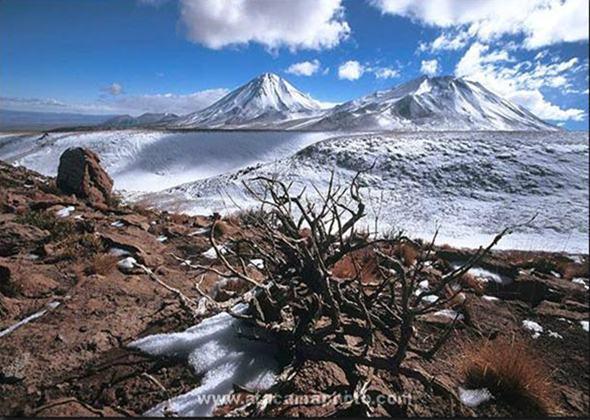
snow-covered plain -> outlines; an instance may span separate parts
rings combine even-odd
[[[369,223],[378,213],[381,229],[400,228],[415,236],[429,238],[440,224],[439,243],[473,247],[486,243],[503,227],[525,221],[538,212],[537,217],[531,225],[520,229],[500,242],[499,248],[562,251],[588,253],[588,132],[416,132],[354,135],[310,132],[203,132],[179,133],[160,131],[136,130],[75,133],[52,133],[40,140],[40,135],[0,135],[0,159],[25,166],[48,175],[56,174],[60,154],[69,146],[85,146],[96,151],[115,182],[115,189],[126,190],[128,198],[141,199],[158,208],[195,214],[230,211],[255,204],[242,188],[242,182],[262,173],[295,181],[298,186],[313,184],[321,188],[327,183],[330,170],[335,169],[339,182],[346,182],[359,170],[375,166],[363,179],[368,206],[367,219]]]
[[[362,178],[369,208],[366,219],[370,222],[378,213],[381,229],[400,228],[415,236],[429,238],[440,225],[439,242],[472,247],[489,242],[502,228],[527,221],[537,213],[535,220],[528,226],[520,228],[500,242],[499,248],[579,252],[588,253],[588,134],[571,132],[426,132],[346,136],[329,139],[311,145],[288,158],[179,186],[142,197],[154,206],[195,214],[214,211],[227,212],[252,205],[253,201],[242,187],[242,181],[264,174],[295,182],[299,186],[313,184],[321,188],[325,187],[331,170],[335,171],[340,182],[346,182],[359,170],[375,167]]]
[[[107,131],[52,133],[42,138],[41,134],[5,134],[0,137],[0,160],[24,166],[49,176],[56,176],[60,155],[69,147],[80,146],[89,148],[100,156],[102,164],[114,180],[116,189],[132,191],[157,191],[184,183],[210,177],[262,162],[268,162],[288,156],[313,143],[334,135],[329,133],[313,132],[198,132],[180,133],[144,130],[117,130]]]

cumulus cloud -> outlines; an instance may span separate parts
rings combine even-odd
[[[344,11],[340,0],[308,0],[286,1],[264,0],[180,0],[181,19],[189,40],[213,49],[220,49],[227,46],[258,43],[270,49],[286,47],[292,50],[307,49],[319,50],[334,47],[349,35],[350,28],[344,17]]]
[[[431,59],[433,60],[423,60],[421,63],[421,72],[429,76],[433,76],[437,74],[439,70],[439,64],[437,60],[435,59]]]
[[[445,0],[370,0],[370,3],[380,9],[383,13],[407,17],[432,26],[443,28],[462,27],[471,37],[476,37],[481,41],[489,41],[507,34],[522,34],[524,38],[524,47],[532,49],[558,43],[588,40],[589,36],[588,22],[589,4],[584,0],[536,0],[514,1],[507,5],[505,0],[487,0],[467,1]],[[440,40],[441,45],[447,45],[444,40]]]
[[[25,111],[72,113],[95,114],[126,114],[137,115],[147,112],[153,112],[157,113],[168,112],[179,114],[187,114],[205,108],[228,93],[228,89],[211,89],[183,95],[179,94],[125,95],[102,97],[93,102],[85,103],[67,103],[53,99],[33,98],[0,97],[0,108],[10,110]]]
[[[584,119],[585,114],[583,110],[574,108],[563,109],[556,105],[551,103],[545,98],[540,89],[554,87],[567,88],[571,86],[570,76],[575,72],[584,71],[585,67],[575,57],[569,60],[546,63],[524,61],[514,65],[505,65],[513,60],[506,50],[496,50],[490,51],[490,46],[475,42],[466,52],[455,67],[455,74],[478,82],[502,96],[526,108],[542,119],[557,121],[575,120],[580,121]]]
[[[339,79],[344,79],[353,81],[359,79],[363,74],[365,70],[364,66],[357,61],[351,60],[346,62],[339,66],[338,71],[338,75]]]
[[[315,59],[311,61],[306,61],[300,62],[293,64],[286,69],[286,73],[293,74],[299,76],[310,76],[314,74],[319,70],[321,65],[319,60]]]

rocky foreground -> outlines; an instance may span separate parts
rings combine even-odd
[[[27,170],[0,163],[0,416],[138,416],[162,401],[197,387],[200,380],[181,359],[152,358],[126,347],[137,338],[159,332],[181,331],[210,315],[210,306],[188,311],[183,296],[202,301],[203,295],[221,302],[246,290],[248,285],[225,282],[210,272],[198,277],[188,264],[219,265],[210,252],[209,230],[215,218],[206,216],[191,217],[120,205],[96,156],[79,150],[64,158],[57,181]],[[465,277],[468,292],[442,312],[418,318],[416,328],[424,338],[444,331],[452,323],[451,310],[463,315],[441,350],[429,362],[409,355],[405,363],[421,377],[393,377],[386,371],[376,370],[367,385],[366,395],[406,395],[406,399],[372,406],[373,415],[424,416],[554,415],[589,416],[590,410],[588,256],[516,251],[495,251]],[[483,359],[496,367],[511,359],[521,375],[536,379],[537,405],[514,400],[506,392],[480,405],[467,404],[461,389],[469,388],[470,374]],[[283,396],[307,394],[327,396],[347,389],[350,375],[334,362],[310,359],[299,366],[288,387],[280,388]],[[343,412],[331,404],[266,405],[264,416],[316,416],[357,413],[352,406]],[[446,272],[458,261],[465,261],[475,251],[438,246],[431,260],[432,270]],[[238,215],[218,221],[214,235],[221,244],[238,234],[247,235],[250,228],[245,217]],[[220,406],[215,414],[234,413],[235,406]],[[377,346],[388,352],[386,339],[376,336]],[[344,278],[348,266],[343,262],[335,268]],[[403,261],[411,266],[414,258],[408,252]],[[237,386],[234,392],[246,395],[249,391]]]

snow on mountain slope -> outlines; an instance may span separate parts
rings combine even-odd
[[[288,158],[183,185],[159,193],[143,195],[142,202],[159,208],[196,214],[209,214],[215,211],[225,213],[255,204],[242,187],[242,182],[259,175],[274,176],[298,186],[308,185],[307,191],[313,193],[312,183],[323,190],[329,177],[329,171],[333,168],[340,182],[347,182],[357,170],[367,169],[375,162],[374,170],[363,176],[369,223],[380,210],[381,229],[400,228],[412,235],[429,239],[437,225],[441,225],[440,241],[460,246],[478,246],[490,240],[492,236],[506,226],[523,222],[538,212],[534,224],[502,240],[499,247],[508,248],[588,252],[588,133],[540,132],[421,132],[353,136],[346,136],[325,140],[311,145]]]
[[[335,107],[322,118],[309,125],[307,129],[336,130],[410,130],[439,131],[458,130],[553,131],[558,129],[543,121],[525,109],[501,98],[478,83],[463,79],[448,76],[442,77],[429,77],[423,76],[389,90],[377,92]]]
[[[322,108],[321,104],[298,90],[287,81],[272,73],[265,73],[236,89],[207,108],[184,117],[171,125],[175,127],[188,128],[208,128],[267,127],[282,121],[308,116],[318,113]]]
[[[114,180],[116,190],[156,191],[184,183],[217,175],[261,162],[267,162],[286,157],[315,142],[331,137],[332,133],[312,132],[191,132],[184,133],[132,129],[128,130],[116,130],[39,134],[0,134],[0,160],[24,166],[50,176],[56,176],[60,154],[69,147],[80,146],[89,148],[98,154],[102,164]]]

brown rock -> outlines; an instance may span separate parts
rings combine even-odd
[[[293,380],[293,384],[298,391],[310,393],[313,391],[327,392],[339,387],[347,386],[349,382],[343,369],[335,363],[327,361],[320,361],[314,362],[310,361],[306,361],[298,373]]]
[[[22,250],[42,244],[49,236],[49,232],[30,225],[24,225],[12,222],[7,222],[0,225],[0,256],[8,256],[17,254]]]
[[[66,206],[79,204],[74,196],[59,196],[43,192],[35,192],[29,201],[29,208],[32,210],[43,210],[57,205]]]
[[[566,298],[581,302],[586,301],[586,292],[583,287],[568,280],[556,278],[551,276],[520,274],[513,283],[506,285],[501,285],[491,282],[488,283],[486,293],[491,294],[505,300],[511,300],[515,299],[530,303],[535,306],[545,300],[559,302]]]
[[[130,226],[122,233],[117,232],[105,233],[100,234],[101,239],[105,242],[108,247],[113,247],[123,249],[129,252],[138,262],[154,267],[160,264],[162,260],[161,256],[165,247],[152,235],[138,228]]]
[[[39,298],[47,296],[59,288],[58,282],[53,279],[51,270],[44,267],[35,267],[32,263],[23,261],[15,261],[11,259],[0,258],[0,294],[11,298],[22,296],[29,298]]]
[[[57,181],[57,185],[60,190],[67,194],[75,194],[77,197],[87,199],[91,205],[101,207],[110,205],[112,198],[112,194],[113,181],[103,168],[101,167],[99,157],[93,152],[87,149],[79,148],[68,148],[61,156],[58,170]]]
[[[555,302],[543,301],[536,308],[536,312],[540,315],[549,316],[557,318],[563,318],[572,320],[577,321],[588,319],[588,312],[586,307],[586,312],[582,312],[572,311],[570,307],[564,304],[556,303]]]
[[[8,266],[0,265],[0,293],[6,296],[10,297],[14,297],[17,293],[11,280],[11,271]]]
[[[119,219],[128,225],[138,227],[143,230],[148,231],[150,226],[147,217],[143,216],[139,214],[131,214],[127,215],[119,216]]]

